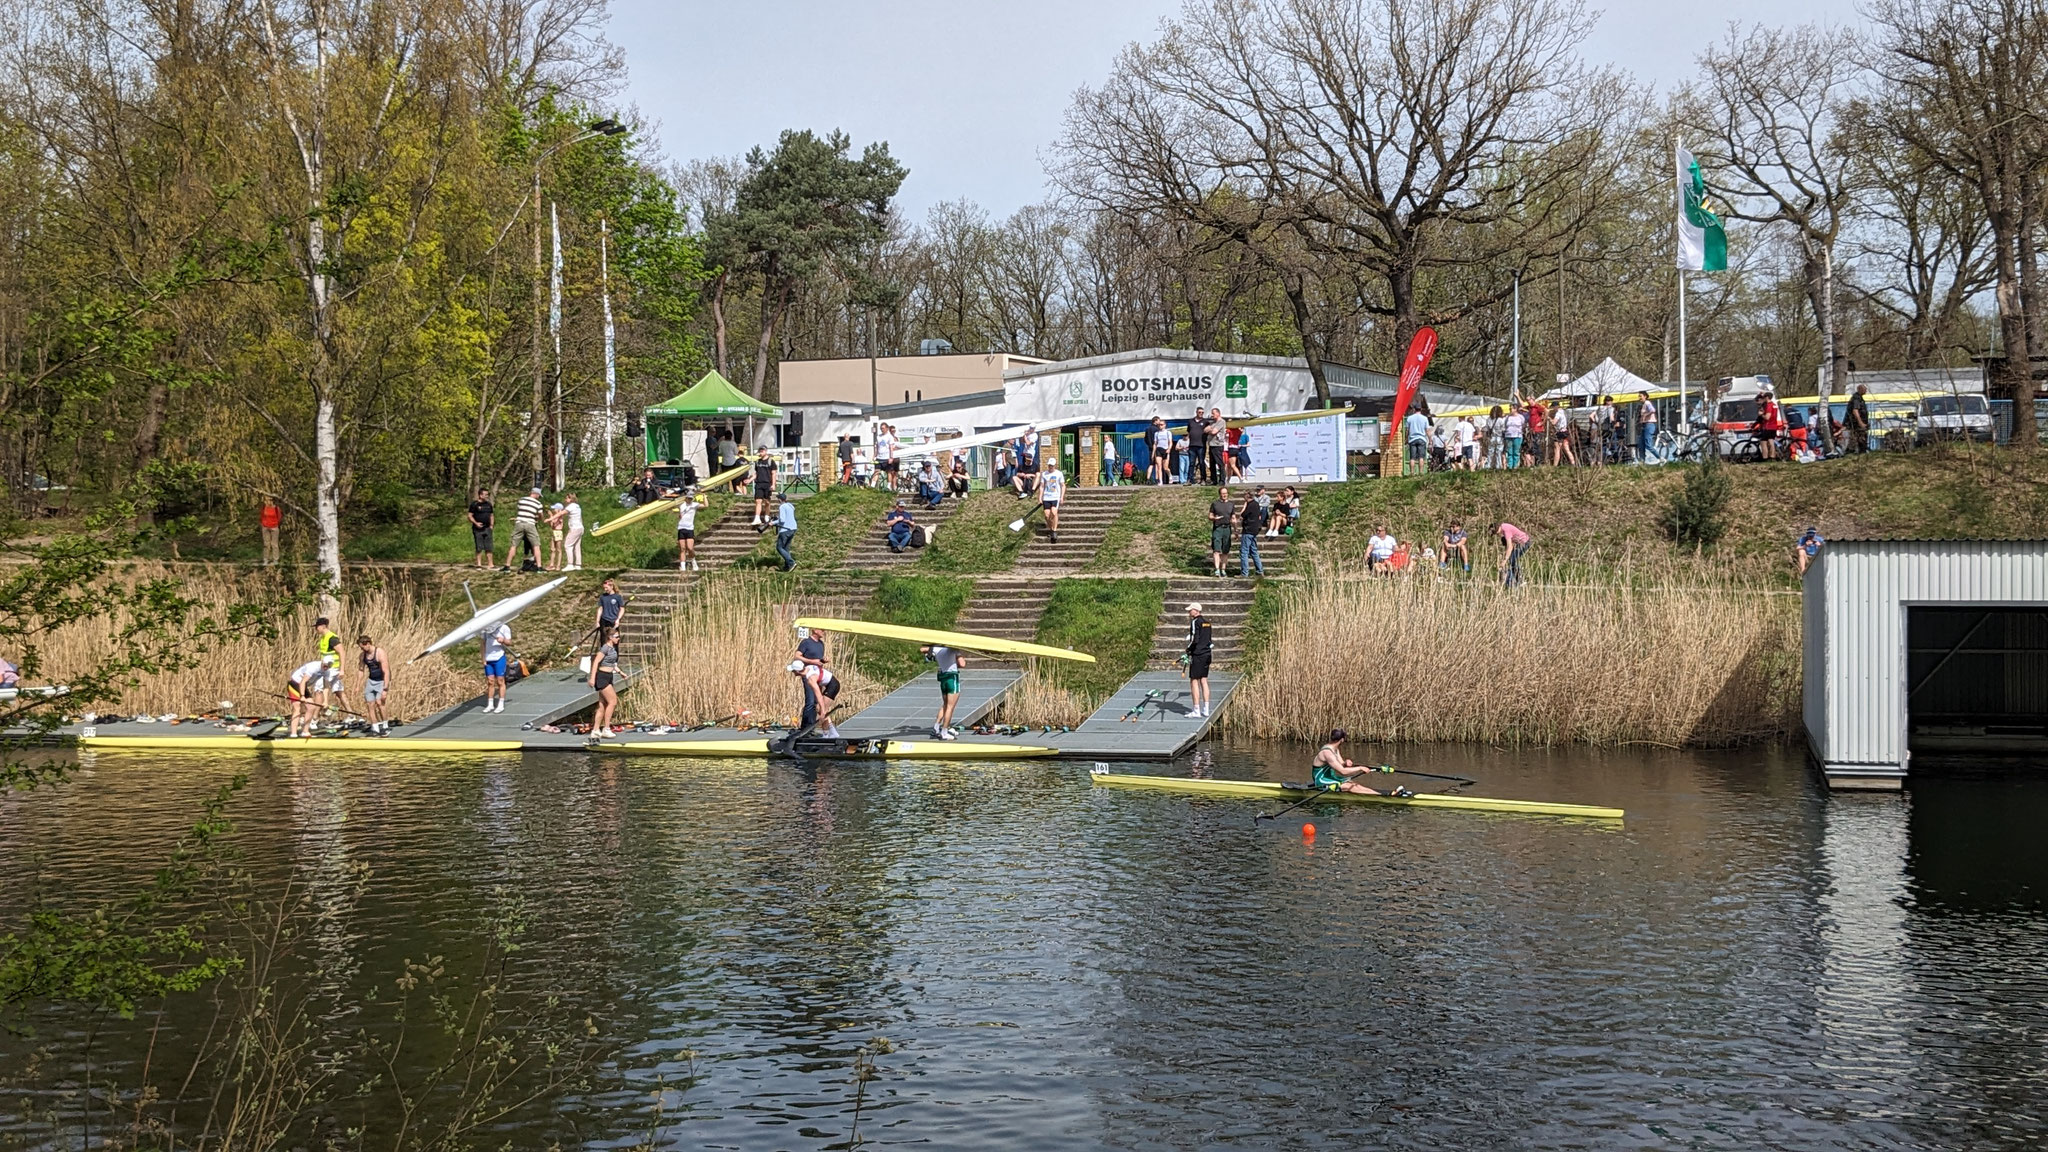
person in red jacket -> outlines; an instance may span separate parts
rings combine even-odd
[[[280,553],[279,543],[281,524],[281,511],[271,498],[265,496],[259,517],[263,547],[263,564],[274,565],[279,563]]]

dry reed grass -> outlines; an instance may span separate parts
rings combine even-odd
[[[1498,743],[1713,744],[1782,737],[1798,729],[1800,699],[1799,600],[1743,585],[1704,588],[1634,582],[1534,584],[1504,591],[1488,580],[1364,579],[1325,572],[1291,593],[1256,671],[1231,702],[1224,721],[1235,730],[1260,737],[1303,739],[1341,725],[1368,741],[1473,741]]]
[[[1003,698],[996,716],[997,722],[1032,726],[1077,726],[1091,714],[1093,709],[1085,697],[1057,683],[1047,672],[1035,666],[1028,669],[1013,689]]]
[[[797,640],[790,622],[818,606],[800,596],[793,604],[770,577],[740,573],[702,583],[678,608],[667,625],[664,653],[621,699],[621,711],[644,720],[700,724],[748,710],[755,724],[795,719],[802,706],[801,690],[786,666],[794,657]],[[844,718],[882,698],[884,687],[858,671],[852,646],[835,642],[829,651],[831,664],[842,685],[836,717]]]
[[[323,613],[315,604],[290,608],[278,622],[278,638],[231,638],[192,653],[197,663],[191,669],[143,676],[122,694],[117,708],[126,712],[195,714],[213,711],[227,700],[243,715],[281,714],[287,706],[278,696],[295,668],[316,656],[314,620]],[[427,599],[407,587],[379,586],[345,591],[333,623],[343,638],[348,706],[358,708],[363,677],[354,642],[359,634],[369,633],[393,661],[387,706],[394,717],[415,718],[460,702],[481,692],[480,674],[458,669],[441,653],[406,667],[404,660],[446,632],[447,623],[431,612]],[[124,565],[113,578],[127,584],[166,577],[180,581],[185,596],[196,602],[195,616],[224,617],[232,606],[280,598],[285,591],[272,574],[145,563]],[[54,683],[110,654],[114,621],[101,620],[75,623],[55,631],[43,645],[44,665]]]

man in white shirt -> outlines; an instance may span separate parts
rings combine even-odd
[[[486,685],[484,712],[503,712],[509,659],[507,647],[513,637],[509,624],[501,623],[480,635]]]
[[[1391,562],[1397,547],[1397,541],[1384,525],[1376,527],[1368,543],[1369,571],[1377,573],[1393,571]]]
[[[1476,428],[1469,416],[1460,416],[1453,427],[1454,466],[1466,470],[1475,470],[1477,462],[1477,433]]]
[[[1042,469],[1040,476],[1040,490],[1041,506],[1045,513],[1049,542],[1057,544],[1058,540],[1057,534],[1059,507],[1064,494],[1065,481],[1062,471],[1055,465]]]
[[[936,663],[938,685],[941,695],[941,704],[933,726],[933,733],[939,740],[954,740],[958,734],[952,723],[960,685],[960,671],[963,665],[960,654],[950,647],[938,645],[923,647],[922,652]]]
[[[708,501],[705,497],[699,496],[693,487],[685,490],[678,504],[678,515],[677,536],[679,555],[679,571],[700,569],[695,557],[695,545],[696,537],[695,520],[698,512]]]
[[[575,494],[571,493],[565,496],[566,530],[565,550],[566,554],[566,570],[582,570],[582,541],[585,531],[582,509]]]

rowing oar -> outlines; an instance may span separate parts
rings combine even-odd
[[[341,707],[337,704],[327,704],[326,708],[363,719],[368,719],[361,714]],[[273,692],[263,691],[262,694],[271,696],[277,699],[293,702],[291,697]],[[312,703],[311,699],[298,702]]]
[[[1043,509],[1042,501],[1039,505],[1027,511],[1026,515],[1011,522],[1008,527],[1011,532],[1020,532],[1031,517]]]
[[[1307,795],[1301,799],[1274,813],[1268,814],[1256,814],[1255,819],[1255,826],[1259,821],[1273,820],[1287,812],[1303,806],[1313,801],[1319,796],[1323,794],[1325,790],[1309,786]]]
[[[1454,775],[1439,774],[1403,769],[1395,769],[1388,765],[1381,765],[1370,768],[1374,772],[1386,774],[1406,774],[1424,778],[1450,781],[1466,785],[1477,783],[1475,779]]]
[[[1148,690],[1142,698],[1135,704],[1120,718],[1120,722],[1133,720],[1140,717],[1145,706],[1163,695],[1163,690]]]
[[[575,641],[569,648],[564,657],[573,656],[579,647],[593,636],[599,633],[600,627],[594,627],[590,631],[584,634]]]
[[[699,723],[689,727],[684,731],[695,732],[715,727],[730,721],[737,720],[751,714],[751,710],[743,709],[736,713],[707,722]]]

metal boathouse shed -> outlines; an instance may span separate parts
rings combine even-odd
[[[1804,721],[1811,752],[1833,789],[1901,789],[1915,760],[1924,769],[1957,759],[2037,763],[2048,756],[2048,541],[1831,539],[1806,574],[1803,604]]]

